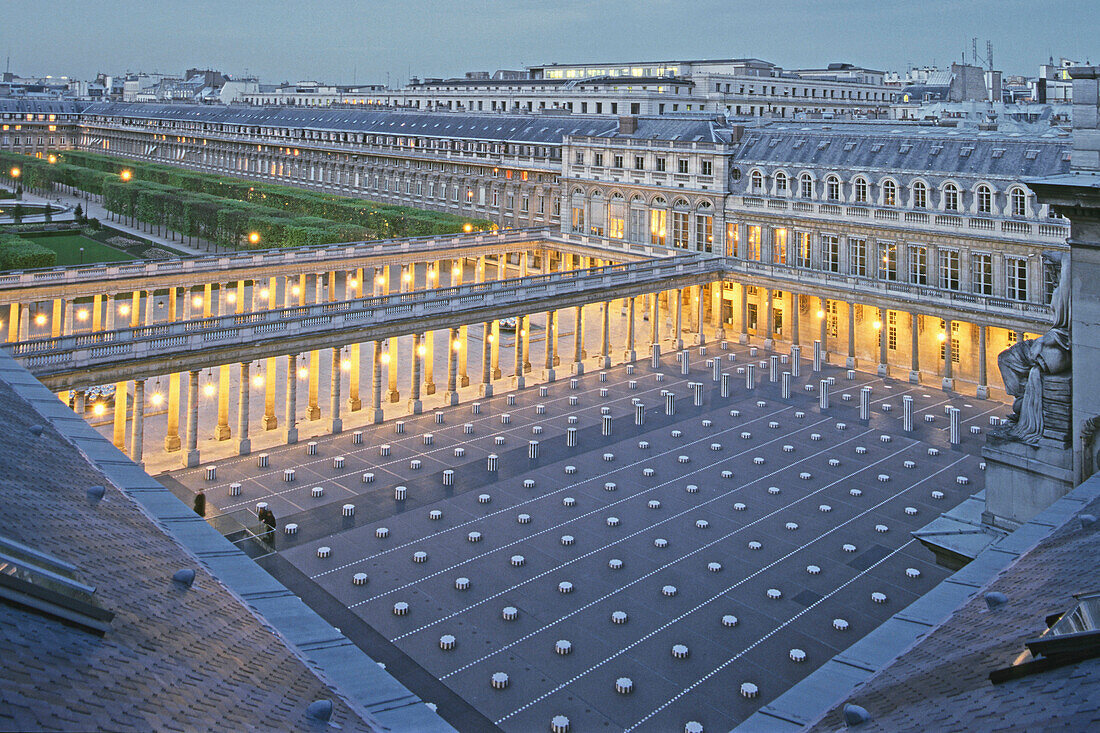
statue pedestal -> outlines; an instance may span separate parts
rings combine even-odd
[[[983,523],[1012,532],[1073,488],[1073,454],[1061,440],[1041,439],[1036,448],[1017,441],[1000,439],[990,435],[982,454],[986,462],[986,509],[982,516]]]

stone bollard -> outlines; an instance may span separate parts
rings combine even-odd
[[[534,460],[538,459],[539,455],[539,441],[535,440],[530,440],[528,444],[528,452],[530,460]]]
[[[490,454],[487,459],[487,470],[490,472],[496,472],[498,469],[498,463],[499,459],[498,455],[494,454]]]
[[[753,390],[755,387],[755,364],[750,363],[745,365],[745,374],[746,390]]]
[[[958,445],[960,442],[960,419],[961,411],[955,407],[951,407],[949,411],[950,445]]]
[[[689,375],[690,366],[689,351],[686,349],[680,352],[680,357],[681,375]]]
[[[819,383],[819,407],[821,410],[825,410],[829,408],[830,396],[830,382],[826,379],[821,379]]]
[[[450,486],[454,485],[454,469],[447,469],[443,471],[442,482],[444,486]]]
[[[640,426],[644,424],[644,405],[640,404],[636,404],[635,406],[634,425]]]
[[[665,413],[667,416],[671,416],[675,414],[675,395],[670,392],[665,394]]]
[[[354,431],[352,434],[353,444],[360,445],[363,443],[363,431]]]
[[[603,415],[602,420],[601,431],[603,436],[612,436],[612,421],[613,419],[611,415]]]
[[[869,420],[871,388],[869,387],[862,387],[860,391],[860,397],[859,414],[860,420]]]
[[[712,372],[712,380],[715,382],[719,382],[721,378],[721,360],[717,357],[711,360]]]
[[[800,376],[800,370],[801,348],[798,344],[791,347],[790,359],[791,363],[791,370],[792,376],[796,378]]]
[[[815,372],[820,372],[822,365],[822,349],[820,340],[814,340],[813,345],[813,365],[812,370]]]
[[[782,376],[781,387],[782,391],[781,395],[783,400],[789,400],[791,397],[791,379],[792,375],[790,371],[783,371]]]
[[[913,429],[913,408],[914,400],[912,396],[908,395],[904,395],[902,398],[903,404],[903,430],[910,433]]]
[[[657,370],[660,366],[660,345],[654,342],[651,346],[651,367]]]
[[[779,378],[779,356],[775,354],[770,355],[769,374],[769,381],[773,383],[777,382]]]
[[[693,402],[694,406],[703,406],[702,383],[696,382],[691,384],[693,392]]]
[[[568,427],[566,435],[566,443],[567,447],[576,447],[577,443],[577,428],[573,427]]]
[[[730,395],[730,374],[723,372],[720,376],[720,396],[727,399]]]

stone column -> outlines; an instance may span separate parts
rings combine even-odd
[[[943,390],[949,390],[953,389],[953,362],[952,339],[952,319],[945,320],[944,345],[944,364],[942,386]]]
[[[879,308],[879,318],[880,328],[878,329],[879,343],[879,363],[877,369],[879,376],[887,376],[889,372],[887,349],[888,344],[887,340],[887,336],[885,332],[887,319],[887,310],[884,308]]]
[[[469,387],[470,380],[468,374],[467,354],[468,348],[468,325],[460,325],[458,339],[460,346],[457,356],[458,360],[457,367],[457,384],[462,387]],[[452,286],[461,286],[463,282],[463,276],[464,258],[455,259],[452,271]],[[455,339],[451,337],[451,347],[453,352],[453,343]]]
[[[414,333],[412,347],[411,383],[410,390],[409,409],[412,414],[420,414],[422,411],[422,403],[420,397],[421,367],[421,360],[423,356],[424,349],[421,340],[421,333]]]
[[[573,374],[580,375],[584,373],[583,355],[583,306],[575,306],[575,313],[574,353]]]
[[[181,440],[179,434],[180,400],[181,383],[180,374],[175,372],[169,375],[168,403],[167,414],[167,425],[165,441],[165,451],[170,452],[181,450]]]
[[[676,301],[675,306],[675,317],[674,326],[675,332],[673,337],[675,350],[679,351],[683,350],[682,328],[683,324],[683,293],[682,289],[676,289],[670,292],[675,294]]]
[[[312,350],[310,354],[308,368],[308,396],[307,417],[310,421],[320,419],[319,398],[320,356],[320,350]]]
[[[199,452],[197,448],[199,412],[199,371],[193,369],[189,374],[189,380],[187,402],[186,440],[187,450],[184,463],[185,467],[193,467],[198,466],[200,461]]]
[[[250,454],[249,423],[250,371],[250,362],[240,362],[237,432],[238,438],[238,454],[243,456]]]
[[[145,301],[144,324],[146,326],[152,326],[155,322],[155,291],[151,289],[145,291]]]
[[[374,341],[372,355],[372,422],[375,424],[380,424],[384,418],[382,407],[382,341]]]
[[[138,290],[134,290],[132,295],[129,326],[131,328],[138,328],[141,324],[141,318],[142,312],[140,307],[142,291]]]
[[[706,341],[704,331],[704,318],[705,306],[704,285],[699,285],[694,288],[697,311],[696,314],[696,320],[697,332],[695,336],[695,345],[701,346],[705,345]]]
[[[449,331],[448,354],[447,391],[445,397],[445,402],[450,405],[457,405],[459,401],[457,389],[458,387],[458,357],[461,350],[462,343],[459,336],[459,329],[452,327]]]
[[[493,359],[496,352],[496,345],[494,342],[494,323],[486,321],[483,325],[482,362],[482,378],[480,388],[480,394],[484,396],[491,396],[493,393],[493,386],[491,382],[492,377]]]
[[[354,412],[360,410],[362,405],[360,395],[360,368],[361,352],[359,343],[354,343],[349,346],[349,359],[350,363],[349,374],[349,398],[348,403],[349,411]]]
[[[743,344],[747,344],[749,339],[748,332],[748,313],[747,309],[748,303],[748,297],[747,286],[743,283],[739,284],[740,296],[740,324],[739,343]]]
[[[145,379],[136,379],[134,383],[134,397],[132,415],[132,427],[130,456],[133,461],[141,466],[143,459],[145,383]]]
[[[546,337],[545,348],[544,379],[548,382],[554,382],[556,378],[554,359],[557,336],[556,317],[556,311],[551,310],[546,312]]]
[[[286,423],[285,427],[287,444],[295,444],[298,439],[298,433],[296,425],[297,388],[298,372],[296,353],[288,355],[285,406],[285,417]],[[268,378],[269,383],[274,380],[274,373],[269,371]]]
[[[102,294],[96,294],[93,296],[92,317],[92,331],[97,332],[103,330],[103,302],[105,298]],[[172,287],[171,291],[173,296],[170,300],[169,322],[175,322],[177,319],[177,315],[174,294],[176,289]],[[13,326],[19,326],[19,318],[13,318],[12,323]],[[107,295],[107,307],[110,308],[110,299]],[[13,303],[12,308],[17,309],[18,305]]]
[[[848,352],[846,360],[846,368],[851,369],[857,367],[856,346],[856,334],[855,307],[853,302],[847,301],[848,325]],[[883,321],[880,328],[885,326]]]
[[[425,352],[423,367],[424,381],[423,390],[424,394],[429,395],[435,394],[436,390],[434,379],[434,331],[428,329],[423,336],[423,344]],[[442,271],[442,260],[425,265],[425,290],[434,289],[441,285],[440,278]],[[415,263],[409,266],[412,276],[411,285],[415,286]],[[434,278],[432,270],[434,266]]]
[[[725,308],[724,291],[724,281],[718,280],[711,283],[710,287],[712,291],[712,308],[713,312],[712,316],[715,322],[715,339],[720,342],[726,339],[724,326],[725,324],[724,312]]]
[[[911,340],[911,363],[909,375],[909,382],[915,384],[920,384],[919,337],[919,315],[915,312],[910,312],[910,318]]]
[[[516,344],[515,351],[515,389],[522,389],[525,387],[524,366],[525,362],[524,353],[524,341],[523,336],[525,335],[527,320],[527,316],[519,316],[517,319]]]
[[[822,316],[819,320],[821,349],[822,353],[822,359],[824,363],[828,363],[828,334],[827,330],[828,308],[828,301],[821,296],[819,305]]]
[[[128,402],[127,395],[128,385],[128,381],[122,381],[115,384],[115,397],[113,423],[113,442],[114,446],[125,453],[126,448],[126,430]]]
[[[116,324],[117,305],[114,297],[110,294],[104,295],[105,305],[105,323],[104,330],[115,330]],[[187,315],[185,312],[185,320],[187,320]],[[30,314],[25,311],[26,316]],[[21,324],[21,333],[22,329],[23,324]]]
[[[978,326],[978,383],[976,395],[979,399],[988,399],[989,393],[987,370],[987,327],[983,324]]]
[[[398,402],[400,398],[400,394],[397,387],[397,376],[399,346],[397,337],[391,337],[389,340],[389,362],[387,366],[388,380],[388,391],[387,398],[389,402],[394,403]],[[387,295],[390,293],[390,267],[385,267],[384,274],[383,293]],[[398,286],[399,290],[403,288],[402,282],[404,278],[400,277]]]
[[[499,364],[500,354],[500,326],[499,319],[495,319],[492,323],[490,338],[491,350],[491,367],[493,380],[500,379],[502,374]]]
[[[610,368],[611,364],[610,353],[610,320],[609,316],[611,307],[610,301],[604,301],[601,306],[601,346],[599,363],[600,369],[605,369]]]
[[[51,333],[51,338],[57,338],[63,335],[68,329],[68,319],[66,318],[68,309],[67,302],[64,298],[55,298],[52,302]]]
[[[796,345],[800,345],[800,335],[799,331],[800,323],[800,296],[796,293],[790,293],[791,325],[791,340],[792,346]]]
[[[626,344],[624,355],[624,361],[629,364],[636,361],[635,334],[635,322],[636,300],[635,296],[626,298],[628,306]]]
[[[331,363],[330,388],[331,433],[336,434],[342,432],[342,426],[340,396],[342,378],[341,373],[341,351],[339,347],[333,347]],[[334,280],[330,278],[330,292],[335,290]]]
[[[651,297],[651,312],[650,316],[651,332],[651,353],[655,353],[659,356],[660,347],[659,342],[659,300],[658,293],[653,293]]]
[[[765,331],[764,348],[771,351],[774,347],[774,335],[773,331],[774,317],[774,297],[772,289],[767,287],[765,302],[766,303],[765,324],[764,333]]]
[[[228,421],[230,381],[229,365],[220,365],[219,370],[218,409],[218,420],[215,433],[216,439],[220,441],[227,440],[231,437],[231,432]]]
[[[532,365],[529,359],[530,326],[529,317],[525,316],[521,318],[521,322],[529,326],[522,329],[522,333],[517,332],[517,338],[522,338],[523,366],[524,373],[532,371]],[[520,277],[529,277],[528,264],[529,254],[526,250],[521,253],[521,270]]]

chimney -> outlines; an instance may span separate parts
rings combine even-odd
[[[740,141],[743,136],[745,132],[745,125],[732,125],[730,129],[731,135],[731,142],[735,143]]]
[[[634,134],[637,130],[637,117],[633,116],[619,116],[619,134],[627,135]]]
[[[1100,66],[1071,67],[1068,72],[1072,80],[1072,116],[1073,144],[1071,168],[1077,170],[1096,171],[1100,170]]]

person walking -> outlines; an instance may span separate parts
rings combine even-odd
[[[273,545],[275,540],[275,530],[277,526],[277,521],[274,515],[269,508],[265,507],[260,509],[257,516],[262,524],[262,538],[268,545]]]

